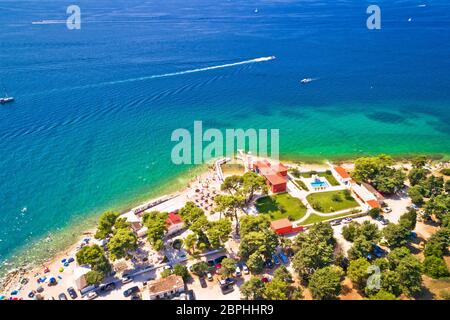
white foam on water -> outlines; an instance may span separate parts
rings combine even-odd
[[[241,65],[251,64],[264,62],[271,61],[277,58],[274,56],[266,56],[268,57],[263,57],[231,63],[200,68],[193,69],[182,71],[169,73],[131,78],[122,80],[112,81],[73,87],[58,89],[54,89],[45,92],[51,92],[71,90],[77,90],[93,88],[113,85],[154,79],[170,77],[178,76],[195,73],[204,72],[208,71],[233,67]],[[39,92],[38,94],[43,92]]]

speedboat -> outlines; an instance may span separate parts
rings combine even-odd
[[[309,78],[305,78],[301,80],[300,83],[302,84],[306,84],[311,82],[315,79]]]
[[[14,101],[14,97],[4,96],[6,97],[0,98],[0,104],[4,104],[9,103]]]

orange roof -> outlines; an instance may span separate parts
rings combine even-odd
[[[335,168],[334,166],[334,169],[341,177],[345,179],[350,178],[351,178],[347,171],[344,168],[336,166]]]
[[[381,208],[381,205],[377,202],[379,201],[373,200],[368,200],[367,203],[372,209],[375,208]]]
[[[278,174],[271,173],[269,174],[264,174],[264,177],[273,185],[277,185],[286,183],[286,179]]]
[[[167,223],[172,224],[177,224],[182,223],[182,219],[181,218],[178,214],[172,212],[168,214],[168,218],[166,220]]]
[[[270,163],[266,160],[261,160],[263,161],[258,161],[254,164],[257,166],[261,168],[270,168]]]
[[[287,171],[288,169],[285,165],[280,162],[278,163],[277,163],[271,166],[275,171],[280,172]]]
[[[286,218],[278,220],[276,220],[271,222],[271,227],[273,230],[277,230],[289,227],[293,226],[292,225],[292,223]]]

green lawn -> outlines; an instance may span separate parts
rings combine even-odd
[[[344,213],[333,216],[326,217],[317,215],[315,214],[311,214],[306,220],[301,223],[301,225],[306,225],[316,223],[323,221],[344,217],[353,214],[357,212],[347,212],[345,213]]]
[[[276,220],[284,218],[287,218],[293,221],[301,219],[306,213],[306,208],[302,202],[297,198],[293,197],[287,193],[278,194],[264,197],[257,200],[255,205],[258,211],[263,214],[268,214],[271,220]]]
[[[315,173],[311,172],[304,172],[299,175],[305,178],[309,178],[314,174],[318,175],[318,176],[326,178],[327,180],[331,185],[332,186],[336,186],[340,185],[331,172],[330,173],[324,172],[319,172]]]
[[[333,191],[313,193],[307,196],[307,200],[311,205],[315,209],[320,212],[325,213],[329,213],[342,210],[354,208],[358,206],[358,204],[353,197],[347,199],[345,196],[344,190],[337,191]],[[337,196],[341,199],[339,201],[333,198],[333,196]]]
[[[302,180],[298,179],[294,180],[293,179],[293,183],[300,189],[302,189],[306,191],[310,191],[309,190],[307,186]]]

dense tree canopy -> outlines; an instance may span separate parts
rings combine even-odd
[[[164,245],[163,241],[165,234],[167,230],[167,224],[166,220],[169,214],[153,211],[145,214],[144,213],[143,220],[144,225],[148,228],[147,233],[147,238],[153,249],[157,250],[161,250]]]
[[[119,215],[119,213],[112,211],[106,211],[100,216],[98,224],[96,233],[95,234],[95,238],[100,239],[104,239],[108,237],[112,232],[113,227]]]
[[[103,248],[97,245],[93,245],[91,246],[85,246],[79,250],[76,254],[76,260],[79,265],[86,265],[90,266],[92,270],[97,271],[105,275],[110,272],[111,268],[110,264],[106,256]]]
[[[264,284],[259,277],[252,276],[249,280],[244,282],[240,287],[240,291],[244,299],[249,300],[258,300],[263,298],[264,293],[265,289],[265,285]]]
[[[202,276],[208,271],[209,267],[207,263],[203,261],[200,261],[192,265],[192,272],[198,276]]]
[[[222,247],[228,239],[231,232],[232,227],[230,221],[226,219],[219,219],[221,220],[210,222],[209,226],[206,232],[211,247],[216,249]]]
[[[448,277],[450,274],[447,266],[443,258],[442,257],[432,256],[426,256],[424,262],[424,272],[431,277],[437,279],[445,277]]]
[[[340,295],[342,287],[341,286],[341,282],[343,275],[343,271],[340,267],[334,266],[328,266],[323,268],[316,271],[311,277],[309,284],[309,288],[311,292],[313,298],[319,300],[329,300],[336,299]]]
[[[218,212],[231,220],[235,222],[236,229],[235,230],[236,234],[239,234],[239,221],[238,214],[245,204],[245,198],[239,194],[233,195],[217,195],[214,199],[216,207],[215,206],[215,211]]]
[[[234,259],[230,258],[226,258],[222,260],[221,265],[221,273],[224,277],[228,277],[232,276],[235,271],[236,267],[236,262]]]
[[[108,244],[108,248],[110,255],[111,259],[114,260],[123,258],[127,256],[129,252],[135,250],[137,247],[137,237],[131,229],[127,228],[116,229]]]
[[[391,157],[384,155],[373,157],[366,157],[358,158],[355,162],[355,168],[353,172],[354,179],[372,184],[377,190],[383,193],[390,194],[395,192],[403,187],[403,184],[406,177],[402,170],[391,167],[394,163]]]
[[[200,208],[196,206],[194,202],[190,201],[186,203],[184,207],[180,209],[178,213],[182,217],[183,221],[187,227],[191,227],[189,226],[196,221],[201,217],[204,216],[204,211]]]
[[[367,280],[369,276],[369,268],[371,264],[364,258],[358,258],[360,259],[353,260],[351,261],[349,266],[347,270],[347,274],[356,288],[360,289],[364,289]]]

